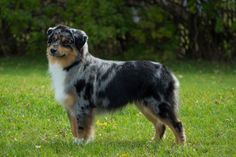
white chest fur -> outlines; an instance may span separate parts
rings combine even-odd
[[[49,71],[51,75],[52,80],[52,84],[55,92],[55,98],[62,106],[66,97],[65,90],[65,85],[66,73],[60,65],[56,64],[49,64]]]

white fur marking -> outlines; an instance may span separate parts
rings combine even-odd
[[[79,145],[86,144],[86,141],[82,138],[76,138],[76,136],[73,140],[73,144]]]
[[[51,73],[53,87],[55,91],[55,98],[62,106],[64,102],[64,101],[66,97],[66,95],[64,91],[65,89],[65,83],[66,73],[60,65],[56,64],[49,64],[49,69],[50,75]]]

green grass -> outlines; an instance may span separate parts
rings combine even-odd
[[[166,134],[166,138],[160,142],[153,142],[150,140],[154,133],[153,127],[133,105],[117,113],[97,117],[96,134],[96,140],[88,145],[78,146],[72,144],[72,137],[66,113],[54,100],[49,77],[47,73],[47,64],[46,60],[16,58],[12,59],[0,59],[0,156],[106,156],[116,156],[120,157],[139,156],[236,156],[236,64],[230,65],[200,62],[175,62],[174,64],[166,63],[175,73],[181,82],[181,89],[180,93],[181,101],[180,117],[184,124],[186,130],[187,142],[186,146],[178,146],[174,144],[174,137],[168,128]]]

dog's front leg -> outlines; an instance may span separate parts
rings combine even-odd
[[[71,126],[71,130],[74,137],[73,143],[76,144],[84,144],[88,143],[94,139],[94,132],[93,125],[94,115],[95,109],[88,109],[87,111],[83,112],[78,112],[78,111],[75,113],[71,111],[68,110],[67,112],[68,116]],[[74,108],[73,111],[75,111]]]
[[[70,113],[72,112],[68,111],[67,110],[68,117],[70,122],[72,134],[74,138],[74,139],[73,143],[77,143],[78,140],[77,140],[79,137],[78,128],[78,124],[76,116]]]
[[[74,138],[73,143],[78,144],[80,140],[78,139],[80,138],[78,129],[79,127],[78,128],[77,112],[76,108],[77,98],[76,92],[73,90],[69,92],[68,92],[67,96],[64,102],[65,107],[67,111],[68,118],[70,122],[71,127],[71,131]]]
[[[95,113],[94,109],[91,108],[87,109],[89,108],[83,110],[83,111],[78,113],[77,118],[78,134],[78,139],[80,143],[88,143],[94,139],[93,121],[94,119],[94,111]]]

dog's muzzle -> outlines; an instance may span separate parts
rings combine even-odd
[[[48,53],[52,56],[57,57],[64,57],[66,55],[64,54],[59,54],[56,49],[52,48],[51,50],[50,48],[50,53]]]

